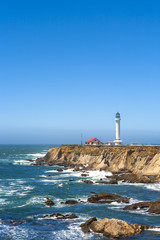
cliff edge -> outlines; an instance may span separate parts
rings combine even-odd
[[[36,165],[42,165],[46,164],[50,165],[56,165],[72,167],[83,165],[86,165],[86,169],[97,169],[97,170],[101,169],[113,172],[130,171],[136,174],[151,175],[160,175],[160,147],[158,146],[114,146],[97,146],[75,145],[61,145],[63,146],[53,148],[48,151],[44,158],[40,158],[36,160]]]

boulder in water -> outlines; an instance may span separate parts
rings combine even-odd
[[[78,204],[78,201],[74,200],[67,200],[64,204],[72,205],[77,204]]]
[[[47,205],[45,206],[50,206],[54,205],[54,202],[48,198],[46,198],[45,204]]]
[[[145,225],[133,224],[129,224],[126,222],[122,220],[111,218],[113,219],[104,218],[106,219],[98,220],[98,222],[96,218],[92,218],[80,225],[83,232],[85,233],[89,233],[91,228],[92,232],[101,233],[105,236],[109,238],[121,238],[135,236],[133,235],[139,234],[144,230],[146,229],[153,228],[153,226]]]
[[[150,207],[148,211],[150,213],[156,214],[160,214],[160,200],[154,202],[153,203]]]
[[[115,202],[122,203],[120,202],[125,203],[129,203],[130,198],[124,197],[116,194],[104,192],[100,193],[98,193],[93,195],[88,198],[88,202],[93,203],[110,203]]]
[[[63,172],[63,170],[64,169],[60,168],[55,169],[59,172]]]

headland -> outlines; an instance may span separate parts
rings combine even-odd
[[[46,164],[51,166],[54,165],[58,165],[68,167],[75,167],[82,166],[86,170],[102,170],[109,171],[113,173],[129,172],[131,173],[150,176],[160,176],[160,146],[130,146],[126,145],[118,146],[98,146],[76,145],[61,145],[63,146],[53,148],[49,150],[47,154],[42,158],[38,158],[36,161],[36,165],[44,165]]]

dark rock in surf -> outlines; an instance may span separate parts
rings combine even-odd
[[[149,201],[144,201],[146,202],[141,202],[129,205],[124,207],[123,210],[130,210],[131,211],[139,209],[143,209],[151,207],[153,203]]]
[[[110,180],[109,182],[103,181],[97,182],[95,183],[105,184],[109,184],[107,185],[112,184],[118,184],[117,180],[115,179]]]
[[[55,169],[59,172],[63,172],[63,170],[64,169],[60,168]]]
[[[74,200],[68,200],[63,204],[71,205],[78,204],[78,201]]]
[[[95,217],[93,217],[89,219],[84,223],[83,223],[80,225],[81,229],[84,233],[89,233],[90,232],[90,228],[89,227],[92,222],[97,221],[97,218]]]
[[[50,215],[46,215],[45,218],[48,219],[53,219],[53,218],[62,220],[69,219],[74,219],[79,217],[74,214],[68,214],[64,215],[60,213],[54,213]]]
[[[160,200],[154,202],[153,203],[150,207],[148,211],[149,213],[156,214],[160,214]]]
[[[88,200],[88,202],[93,203],[102,203],[100,204],[106,203],[110,203],[115,202],[122,203],[120,202],[125,203],[129,203],[130,198],[124,197],[116,194],[104,192],[100,193],[98,193],[89,197]]]
[[[86,177],[90,175],[88,174],[83,174],[85,173],[81,174],[82,177]]]
[[[46,206],[53,206],[54,204],[54,202],[48,198],[47,197],[45,202]]]
[[[84,183],[89,184],[93,184],[93,181],[89,180],[83,180]]]

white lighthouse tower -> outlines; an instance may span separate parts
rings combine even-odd
[[[114,144],[117,145],[122,145],[123,143],[121,139],[120,138],[120,119],[121,121],[120,117],[120,113],[118,111],[116,114],[116,119],[115,117],[116,123],[116,140],[114,140]]]

